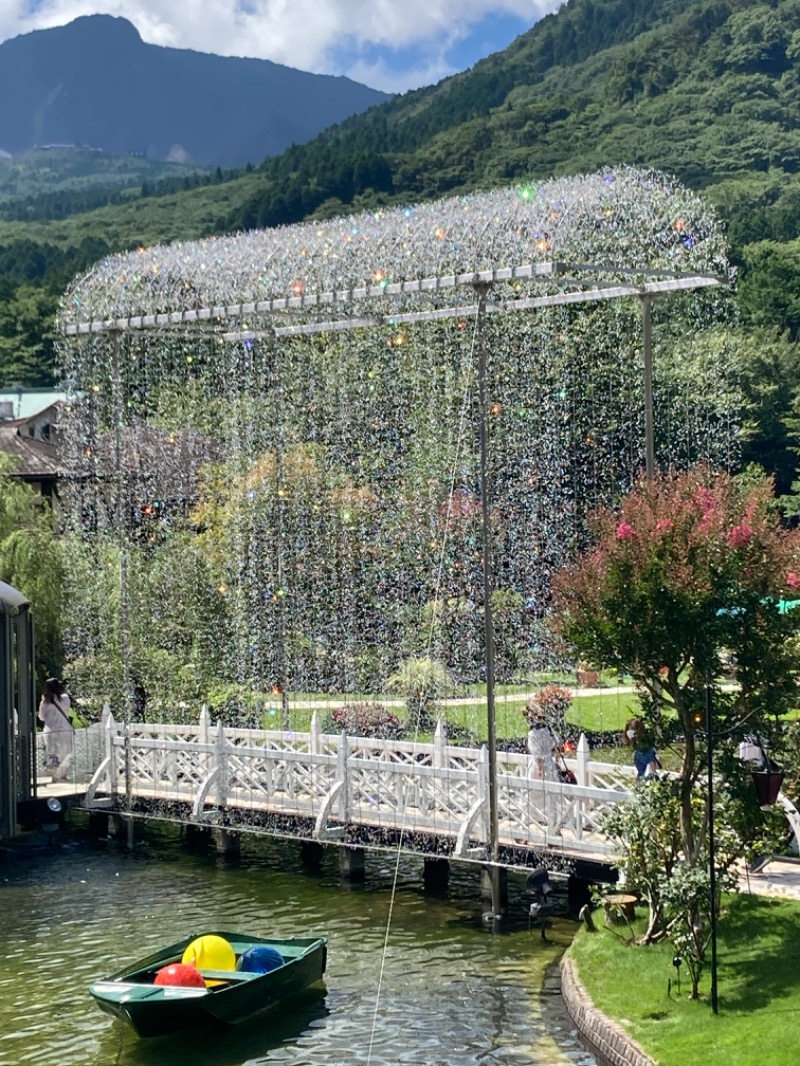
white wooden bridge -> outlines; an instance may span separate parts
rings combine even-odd
[[[403,841],[408,850],[443,859],[485,862],[489,853],[489,773],[487,749],[449,745],[441,722],[431,744],[322,733],[316,711],[307,733],[227,727],[213,722],[205,709],[195,724],[118,723],[106,708],[101,723],[77,732],[69,779],[40,789],[40,794],[75,795],[86,810],[171,819],[230,830],[263,832],[311,841],[370,846]],[[522,867],[544,860],[554,866],[582,860],[614,866],[615,844],[598,828],[602,814],[629,795],[636,774],[632,766],[595,761],[583,735],[573,756],[565,761],[576,777],[576,785],[531,777],[532,759],[525,753],[498,752],[496,778],[501,864]],[[800,840],[800,817],[793,803],[781,793],[778,800],[796,837]]]
[[[107,711],[101,724],[76,734],[75,780],[84,777],[85,808],[172,818],[231,830],[271,832],[280,823],[285,834],[312,841],[367,845],[404,839],[409,849],[444,859],[482,861],[489,855],[489,773],[487,749],[450,746],[441,723],[431,744],[322,733],[316,712],[307,733],[237,728],[212,723],[205,709],[195,725],[119,723]],[[500,849],[508,866],[526,866],[525,854],[614,863],[614,846],[597,827],[601,814],[627,796],[634,779],[633,767],[594,761],[583,736],[573,757],[566,759],[578,782],[573,785],[531,777],[532,760],[528,754],[498,752],[496,779]]]

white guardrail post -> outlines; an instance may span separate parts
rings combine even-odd
[[[480,803],[482,831],[482,843],[488,845],[490,836],[489,827],[489,755],[487,746],[483,745],[479,752],[477,767],[477,799]]]
[[[116,755],[114,747],[114,738],[117,727],[108,704],[105,704],[103,713],[105,734],[105,752],[107,760],[109,787],[110,795],[116,795],[118,786],[118,779]]]
[[[318,712],[314,710],[311,717],[309,739],[309,755],[319,755],[322,747],[321,740],[321,726]]]
[[[586,786],[590,785],[590,775],[589,764],[591,756],[589,744],[585,734],[581,733],[576,751],[576,774],[577,784],[581,786]]]
[[[349,743],[346,731],[342,731],[340,735],[340,743],[338,753],[338,765],[337,770],[338,778],[342,785],[339,795],[338,810],[339,821],[346,824],[349,820],[349,776],[348,771]]]
[[[220,807],[225,807],[227,802],[228,786],[228,771],[225,732],[223,724],[220,719],[217,724],[215,741],[216,755],[216,763],[218,770],[216,782],[217,802]]]
[[[447,738],[446,729],[443,721],[439,718],[436,728],[433,741],[432,762],[434,769],[442,769],[446,768],[447,758],[446,747],[447,749]]]

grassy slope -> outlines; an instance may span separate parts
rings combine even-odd
[[[0,160],[0,205],[43,194],[67,191],[79,191],[91,188],[122,189],[148,182],[154,183],[166,178],[180,178],[199,172],[206,172],[209,168],[193,164],[166,163],[137,157],[64,150],[53,150],[26,153],[9,160]]]
[[[800,992],[800,972],[796,958],[797,933],[800,928],[800,903],[748,896],[729,899],[719,927],[718,978],[720,1013],[714,1017],[707,1000],[709,984],[708,974],[701,983],[701,1001],[688,1000],[689,982],[683,969],[682,994],[667,995],[668,980],[675,978],[672,947],[668,944],[639,948],[625,946],[610,929],[601,928],[593,935],[582,929],[570,950],[578,965],[581,980],[598,1008],[619,1021],[662,1066],[790,1066],[800,1061],[800,1029],[797,1025],[797,1005]]]

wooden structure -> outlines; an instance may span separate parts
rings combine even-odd
[[[17,804],[35,798],[36,790],[35,756],[36,752],[34,652],[34,624],[29,602],[18,590],[0,581],[0,837],[10,837],[16,834]]]

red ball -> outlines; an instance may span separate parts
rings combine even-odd
[[[158,986],[205,987],[205,981],[196,967],[182,963],[174,963],[162,968],[155,976],[154,984]]]

